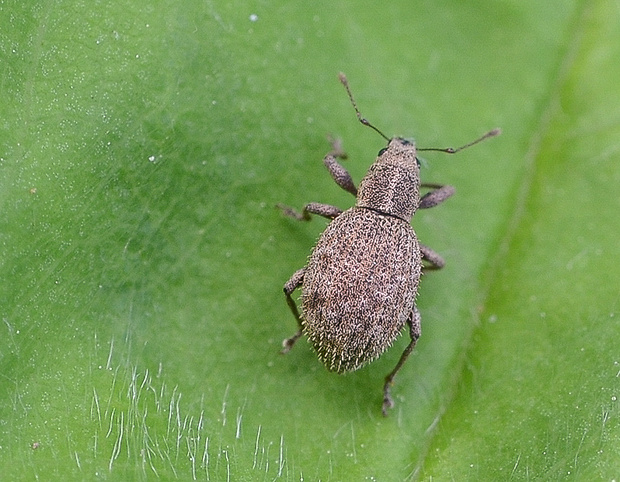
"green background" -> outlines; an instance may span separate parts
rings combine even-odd
[[[393,1],[380,6],[375,2],[155,1],[138,7],[132,2],[33,1],[0,3],[0,472],[5,480],[178,479],[185,480],[617,480],[620,475],[620,332],[618,266],[620,154],[620,9],[615,1]],[[387,419],[381,416],[381,384],[408,341],[405,336],[376,363],[345,377],[326,372],[304,340],[285,357],[278,355],[282,339],[294,333],[295,323],[283,298],[282,285],[303,263],[326,220],[303,224],[283,217],[274,207],[279,201],[299,208],[311,200],[349,207],[354,199],[335,185],[321,163],[330,133],[342,139],[353,178],[358,182],[385,141],[358,123],[336,74],[346,72],[362,113],[387,134],[414,137],[421,147],[458,146],[499,125],[504,135],[453,156],[426,152],[423,181],[455,185],[458,194],[440,207],[416,215],[413,224],[421,240],[445,256],[447,268],[424,277],[419,296],[424,335],[393,387],[396,406]]]

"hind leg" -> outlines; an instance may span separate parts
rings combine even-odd
[[[421,334],[421,317],[417,307],[414,306],[414,308],[408,321],[410,332],[411,340],[408,346],[406,347],[394,369],[386,376],[383,392],[383,399],[382,412],[384,416],[387,416],[389,409],[393,408],[394,402],[391,396],[391,389],[395,377],[402,367],[412,352]]]
[[[302,326],[300,314],[296,304],[291,295],[292,295],[293,291],[302,285],[305,272],[305,268],[302,268],[294,273],[290,279],[285,284],[283,289],[287,299],[287,303],[297,321],[299,329],[293,336],[283,340],[281,353],[284,354],[288,352],[293,347],[295,343],[302,335]]]

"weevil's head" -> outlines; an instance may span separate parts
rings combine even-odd
[[[364,207],[397,217],[409,222],[418,206],[420,198],[420,169],[419,162],[416,156],[416,148],[414,143],[405,139],[396,137],[389,140],[387,147],[379,151],[376,161],[371,166],[359,185],[358,192],[357,206]]]
[[[400,137],[395,137],[390,139],[387,146],[379,151],[376,163],[395,164],[401,164],[404,166],[411,166],[419,168],[419,162],[416,156],[416,147],[414,142]]]

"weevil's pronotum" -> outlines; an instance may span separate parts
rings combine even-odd
[[[341,73],[339,77],[348,94],[359,121],[377,132],[389,142],[380,152],[357,188],[348,172],[336,159],[346,157],[336,143],[323,161],[336,183],[357,198],[354,207],[344,211],[335,206],[318,203],[308,203],[300,213],[286,206],[278,205],[286,215],[308,222],[312,213],[333,220],[321,235],[305,267],[295,272],[284,286],[287,302],[300,327],[293,336],[283,341],[283,353],[288,352],[303,333],[308,337],[319,358],[330,371],[343,373],[356,370],[380,356],[395,340],[407,324],[411,339],[394,368],[385,378],[382,409],[384,416],[394,404],[390,392],[395,377],[412,351],[421,333],[421,317],[415,303],[422,270],[443,268],[445,262],[438,254],[418,241],[410,222],[416,210],[434,207],[454,194],[454,187],[420,182],[420,164],[416,156],[417,151],[427,150],[455,153],[501,132],[496,128],[476,140],[458,148],[437,148],[417,149],[414,143],[398,137],[390,139],[362,116],[351,93],[346,77]],[[301,286],[301,315],[291,294]],[[421,188],[431,189],[421,196]]]

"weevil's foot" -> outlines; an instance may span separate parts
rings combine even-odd
[[[332,148],[332,150],[327,154],[329,154],[337,158],[343,159],[347,159],[348,157],[347,153],[343,150],[342,143],[341,139],[333,137],[331,134],[328,134],[327,138]]]
[[[287,216],[295,219],[301,221],[306,221],[310,220],[310,216],[307,214],[298,212],[298,211],[290,207],[280,203],[275,206],[281,210],[283,214]]]
[[[292,348],[298,339],[302,336],[302,332],[298,331],[296,334],[291,337],[283,340],[282,344],[283,348],[280,352],[281,354],[285,354],[289,352]]]
[[[390,385],[391,384],[387,383],[384,387],[384,392],[382,409],[382,413],[384,417],[388,417],[388,411],[394,407],[394,402],[390,394]]]

